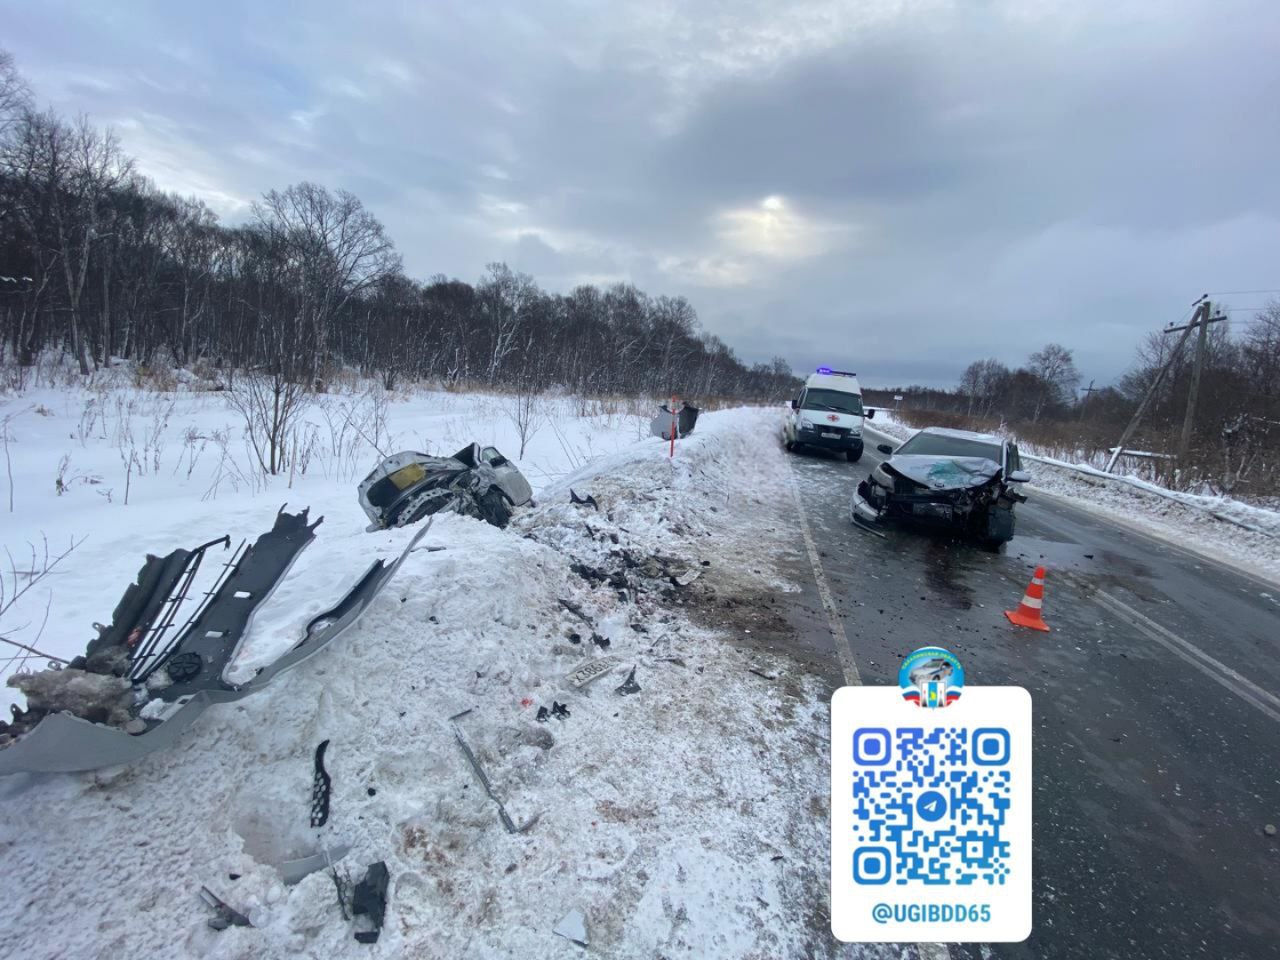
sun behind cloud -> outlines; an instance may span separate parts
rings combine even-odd
[[[846,242],[851,231],[848,225],[822,220],[799,213],[782,195],[770,194],[754,205],[722,211],[713,218],[718,239],[738,253],[780,260],[804,259],[826,253]]]

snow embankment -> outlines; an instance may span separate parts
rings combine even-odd
[[[1202,496],[1172,491],[1133,476],[1113,476],[1086,464],[1074,464],[1052,458],[1022,453],[1025,464],[1033,476],[1031,488],[1037,492],[1070,499],[1073,505],[1223,563],[1280,582],[1280,513],[1224,497]],[[879,411],[869,428],[896,442],[910,438],[917,430],[894,419],[889,411]]]
[[[658,441],[634,441],[537,491],[537,503],[501,531],[470,518],[442,515],[418,550],[354,629],[258,695],[208,711],[176,745],[127,768],[77,776],[8,778],[0,784],[7,808],[0,835],[6,854],[0,914],[12,954],[21,956],[392,957],[579,957],[583,949],[551,932],[571,908],[583,911],[593,954],[617,957],[801,956],[826,950],[827,720],[820,681],[795,674],[788,661],[738,644],[741,637],[688,614],[711,610],[724,593],[777,590],[783,581],[773,562],[789,500],[774,411],[738,410],[705,416],[671,461]],[[338,490],[306,492],[330,514],[312,547],[311,574],[327,593],[376,557],[398,552],[413,529],[366,535],[349,484]],[[278,864],[342,844],[352,849],[337,867],[358,880],[373,861],[386,861],[392,884],[382,938],[373,949],[354,941],[326,871],[285,887]],[[199,540],[198,525],[177,515],[139,539],[124,525],[95,530],[101,556],[124,555],[110,570],[115,594],[143,545]],[[258,622],[243,654],[263,658],[304,608],[333,598],[282,591],[289,611]],[[309,827],[312,753],[325,738],[333,793],[328,824]],[[203,884],[248,916],[254,926],[212,931],[197,893]],[[521,833],[508,834],[453,736],[464,736]],[[606,674],[579,690],[565,675],[604,656],[618,657]],[[538,709],[567,704],[568,717],[538,722]],[[249,504],[220,520],[249,530]],[[638,693],[616,692],[633,666]],[[600,507],[569,504],[569,486]],[[759,514],[764,524],[739,522],[745,509]],[[259,499],[254,515],[274,510]]]

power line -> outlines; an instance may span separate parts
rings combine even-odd
[[[1210,296],[1245,295],[1251,294],[1272,293],[1280,293],[1280,288],[1275,289],[1244,290],[1232,291],[1219,291],[1208,294]]]

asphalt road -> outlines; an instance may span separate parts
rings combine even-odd
[[[870,448],[858,465],[817,453],[793,455],[791,462],[822,564],[863,684],[896,684],[900,657],[921,645],[938,644],[955,651],[965,666],[967,684],[1026,686],[1034,702],[1034,927],[1030,939],[1021,944],[950,945],[952,958],[1280,958],[1280,838],[1264,836],[1264,825],[1280,821],[1280,589],[1071,507],[1068,501],[1035,494],[1017,509],[1017,537],[998,554],[925,531],[888,529],[883,540],[849,524],[849,498],[855,486],[881,458]],[[787,613],[801,647],[838,659],[811,571]],[[1034,568],[1048,568],[1044,615],[1053,632],[1046,634],[1011,627],[1001,612],[1016,606]]]

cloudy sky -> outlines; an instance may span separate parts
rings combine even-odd
[[[1072,347],[1086,379],[1108,382],[1124,369],[1141,334],[1179,318],[1200,293],[1280,288],[1280,15],[1275,1],[1125,0],[784,3],[749,0],[391,3],[20,3],[0,0],[0,43],[14,54],[41,101],[114,127],[142,170],[164,188],[201,196],[228,221],[241,220],[261,192],[305,179],[354,191],[388,226],[412,275],[477,278],[488,261],[504,260],[554,290],[627,279],[649,292],[687,295],[707,327],[751,361],[782,354],[799,370],[823,363],[857,370],[867,383],[954,383],[966,362],[990,355],[1014,364],[1051,339]],[[1239,309],[1266,301],[1266,294],[1223,297]]]

